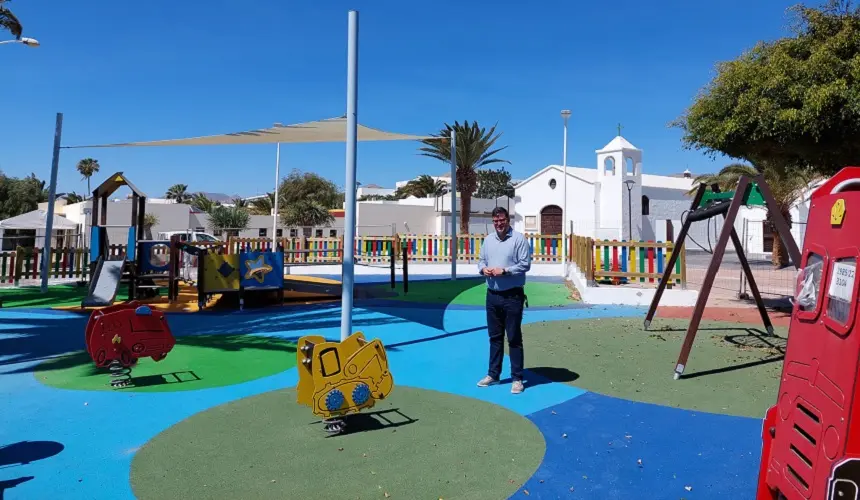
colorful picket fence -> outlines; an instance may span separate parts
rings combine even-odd
[[[593,252],[594,280],[598,282],[618,284],[639,283],[647,283],[656,286],[665,271],[665,267],[674,249],[673,242],[598,240],[593,240]],[[685,256],[683,246],[680,255],[671,271],[668,286],[675,285],[686,286]]]
[[[19,247],[14,251],[0,252],[0,283],[12,283],[17,285],[21,279],[40,279],[43,265],[43,248],[25,248]],[[48,262],[48,279],[86,279],[89,267],[89,260],[88,249],[64,247],[52,249]]]

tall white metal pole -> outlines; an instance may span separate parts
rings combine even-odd
[[[273,252],[277,251],[277,230],[278,210],[279,188],[279,176],[280,154],[280,143],[277,143],[276,158],[275,184],[274,193],[273,227],[272,240],[272,250]]]
[[[562,274],[566,277],[566,264],[568,253],[568,220],[569,218],[567,208],[567,148],[567,127],[570,114],[570,110],[564,110],[561,112],[564,122],[563,151],[563,216],[562,227],[563,231],[562,256]]]
[[[45,242],[43,246],[41,277],[41,292],[46,294],[47,290],[48,273],[50,265],[50,257],[52,245],[53,217],[54,218],[56,187],[57,181],[59,157],[61,141],[63,114],[58,112],[56,116],[55,134],[53,148],[53,154],[48,197],[48,209],[46,218],[45,237]]]
[[[350,10],[348,20],[348,55],[347,98],[346,156],[345,207],[344,238],[342,273],[342,309],[341,342],[351,335],[352,325],[353,290],[354,282],[354,255],[356,216],[357,124],[358,76],[358,11]]]
[[[278,185],[281,181],[281,144],[279,141],[277,151],[275,154],[275,194],[274,211],[272,214],[272,251],[277,253],[278,249]]]
[[[451,279],[456,281],[457,253],[458,242],[457,213],[456,181],[457,165],[456,140],[456,133],[453,129],[450,134],[451,160],[451,180],[450,184],[451,188],[451,254],[452,258]]]

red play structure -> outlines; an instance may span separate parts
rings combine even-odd
[[[126,303],[116,305],[93,311],[86,326],[85,335],[87,351],[98,367],[109,367],[112,379],[110,384],[114,387],[124,387],[131,383],[131,367],[141,358],[150,357],[156,362],[165,358],[175,345],[175,341],[163,313],[134,301]]]
[[[860,251],[860,167],[846,167],[817,189],[812,196],[783,370],[776,404],[767,411],[763,427],[763,446],[756,500],[833,499],[856,499],[860,493],[860,426],[852,420],[860,416],[860,398],[856,397],[860,356],[860,337],[853,332],[856,321],[859,280],[854,278]]]

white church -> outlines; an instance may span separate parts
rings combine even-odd
[[[568,232],[597,239],[645,241],[675,241],[681,228],[686,211],[690,209],[692,198],[688,193],[694,188],[693,175],[688,171],[674,175],[655,175],[643,173],[642,151],[619,134],[603,148],[596,150],[596,168],[567,167],[567,216],[563,217],[565,168],[558,165],[547,166],[515,186],[515,198],[512,212],[514,229],[526,233],[562,234],[563,224],[568,224]],[[765,222],[766,212],[762,207],[742,207],[735,225],[738,234],[745,242],[747,253],[766,255],[771,251],[774,236]],[[689,251],[715,247],[723,220],[722,216],[692,224],[686,246]],[[808,195],[792,209],[792,232],[797,243],[801,246],[808,209]]]

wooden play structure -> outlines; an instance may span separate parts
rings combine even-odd
[[[143,241],[139,238],[143,234],[146,202],[146,195],[135,186],[120,171],[110,176],[92,192],[91,226],[90,233],[90,268],[92,272],[87,295],[81,302],[81,307],[108,306],[114,303],[120,283],[124,280],[128,285],[128,295],[130,299],[154,294],[154,290],[158,288],[146,274],[141,272],[141,262],[139,258],[138,245]],[[132,191],[131,220],[128,226],[109,226],[107,222],[108,199],[121,186],[126,186]],[[108,250],[110,246],[108,235],[108,227],[121,227],[127,229],[127,244],[123,253],[111,254]]]
[[[797,267],[800,261],[800,253],[785,220],[781,215],[770,190],[761,174],[752,179],[742,175],[735,191],[721,192],[717,185],[709,186],[700,184],[694,196],[688,215],[684,220],[675,245],[677,249],[682,247],[692,223],[723,215],[724,223],[710,263],[705,275],[678,359],[675,365],[674,376],[676,380],[683,374],[699,327],[710,292],[723,258],[729,239],[731,239],[767,332],[773,335],[773,328],[743,249],[742,243],[734,226],[741,205],[766,207],[779,235],[786,247],[793,265]],[[643,325],[647,331],[656,313],[657,307],[670,278],[670,273],[680,252],[676,251],[671,254],[651,303]]]
[[[245,292],[270,291],[277,292],[279,301],[283,304],[284,294],[284,251],[245,250],[232,254],[223,254],[219,248],[202,248],[180,241],[177,235],[170,240],[169,267],[170,271],[169,300],[172,302],[178,300],[180,267],[184,252],[194,256],[197,260],[198,276],[196,286],[198,294],[198,308],[202,310],[213,295],[217,294],[238,293],[240,310],[244,308]]]
[[[297,387],[297,402],[311,408],[313,413],[325,420],[325,431],[337,434],[346,429],[346,416],[374,406],[377,401],[389,396],[394,384],[393,377],[389,370],[385,348],[379,339],[368,342],[360,331],[340,342],[331,342],[320,336],[306,336],[299,339],[297,351],[297,362],[299,373],[299,381]]]
[[[860,167],[845,167],[818,188],[812,195],[785,356],[779,388],[774,405],[766,412],[762,433],[763,443],[756,500],[856,499],[860,493],[860,427],[856,418],[860,408],[858,393],[858,370],[860,366],[860,337],[855,333],[858,296],[857,264],[860,254]]]

